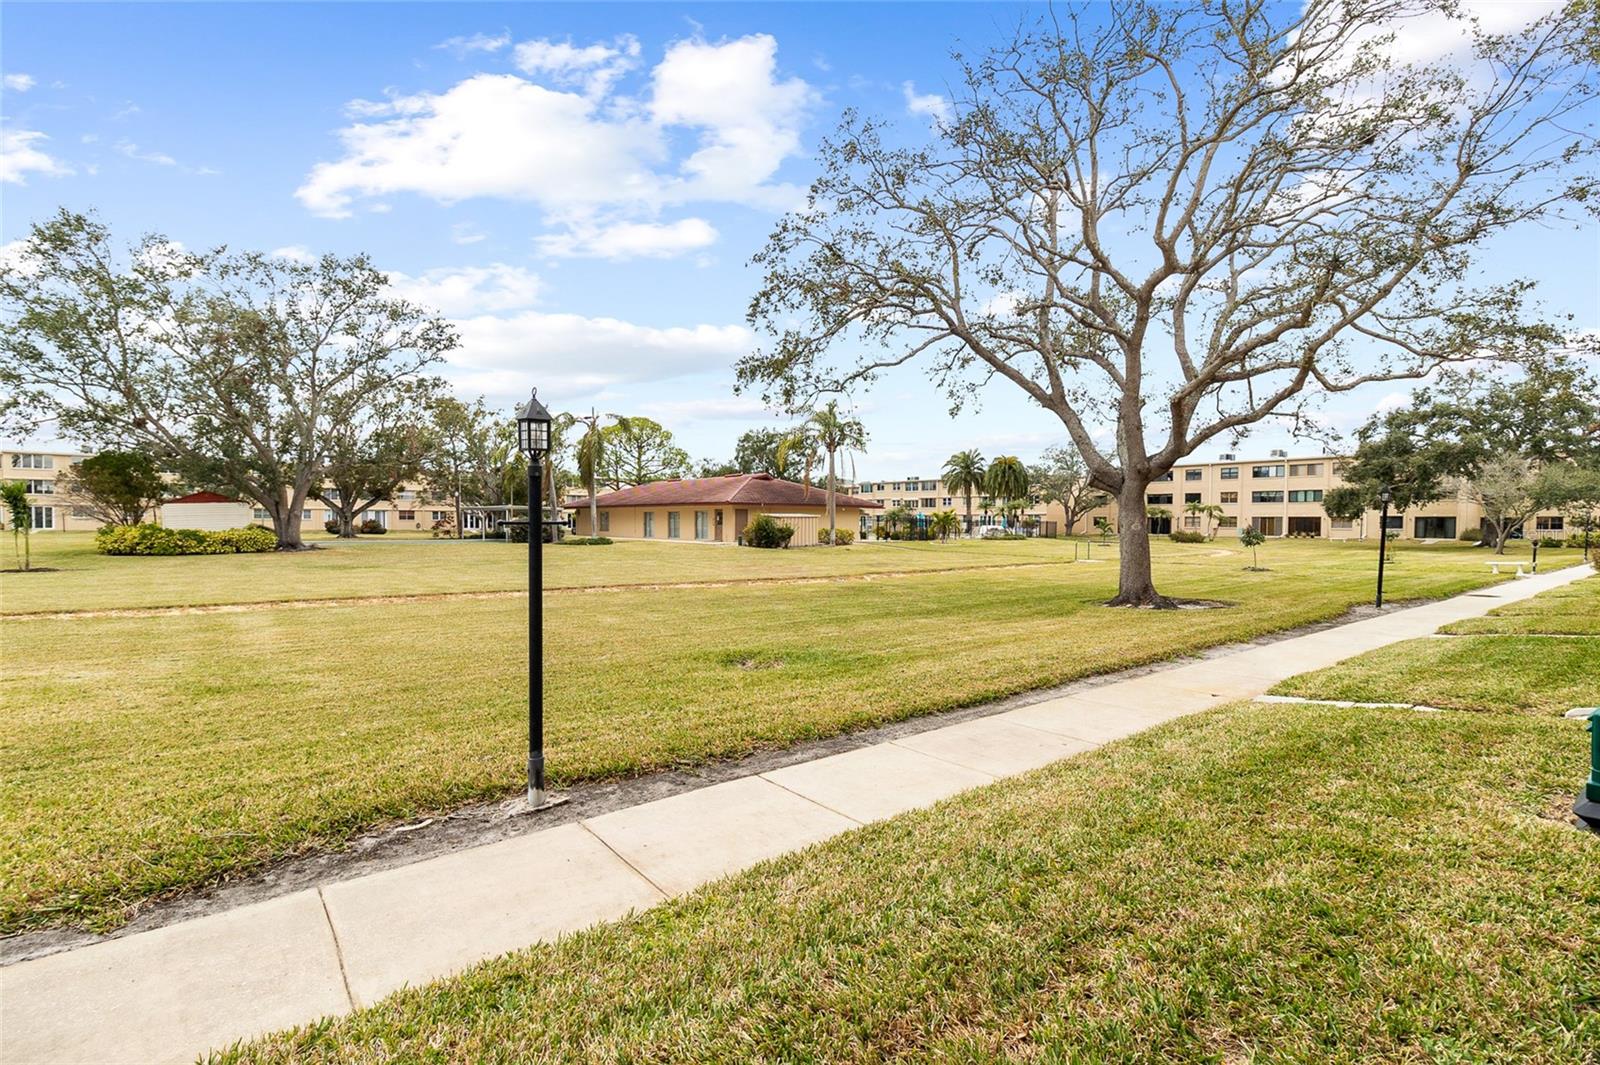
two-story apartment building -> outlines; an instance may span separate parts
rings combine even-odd
[[[887,481],[862,481],[852,485],[842,485],[840,490],[880,504],[886,510],[901,508],[916,517],[925,517],[943,510],[952,510],[964,519],[966,514],[966,497],[938,479],[931,480],[919,477],[906,477],[899,480]],[[1002,525],[1002,516],[997,501],[986,493],[974,492],[972,499],[973,524],[976,529]],[[1017,512],[1028,524],[1038,526],[1048,534],[1054,534],[1061,526],[1050,528],[1047,523],[1059,521],[1061,507],[1057,506],[1053,515],[1046,504],[1031,499]]]

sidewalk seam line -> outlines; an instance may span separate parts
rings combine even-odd
[[[316,889],[317,896],[334,945],[342,984],[350,1009],[355,1010],[360,1008],[355,999],[350,983],[341,941],[329,910],[322,886],[318,885]]]
[[[666,890],[632,863],[590,827],[586,819],[574,822],[615,857],[628,869],[633,872],[661,896],[663,901],[671,899],[675,896]]]
[[[846,819],[856,826],[861,827],[869,823],[856,818],[782,784],[764,774],[756,774],[761,779],[800,799],[817,806],[826,811]],[[803,762],[796,765],[806,765],[811,763]],[[865,750],[870,748],[864,747],[855,750]],[[813,762],[822,760],[817,758]]]
[[[909,736],[890,740],[886,742],[905,751],[940,762],[953,767],[983,774],[989,778],[988,784],[1017,774],[997,774],[977,767],[964,764],[942,756],[907,746],[900,739],[914,738]],[[926,735],[926,732],[913,735]]]

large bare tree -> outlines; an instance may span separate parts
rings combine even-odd
[[[322,478],[335,427],[402,382],[411,381],[457,342],[449,323],[390,294],[388,278],[364,257],[324,257],[312,265],[221,249],[194,254],[160,237],[148,237],[124,254],[103,224],[89,216],[64,210],[31,228],[17,265],[0,266],[0,385],[24,398],[27,408],[48,412],[71,439],[146,450],[191,486],[224,488],[252,501],[269,514],[280,548],[300,548],[302,507]]]
[[[1316,397],[1376,382],[1421,378],[1440,364],[1477,357],[1523,357],[1557,337],[1531,310],[1529,282],[1483,283],[1475,272],[1498,232],[1589,210],[1599,189],[1593,167],[1594,19],[1578,3],[1503,37],[1484,33],[1443,0],[1192,0],[1171,4],[1113,0],[1023,26],[1008,44],[962,64],[953,117],[923,146],[900,146],[883,123],[851,114],[823,148],[807,208],[785,217],[755,261],[767,272],[749,316],[772,339],[738,365],[740,384],[791,408],[820,392],[848,390],[889,368],[921,361],[958,406],[993,378],[1005,379],[1059,419],[1098,488],[1117,500],[1122,552],[1117,606],[1172,606],[1152,582],[1145,509],[1147,485],[1211,439],[1235,441],[1262,418],[1300,419]],[[1401,64],[1392,43],[1401,34],[1462,45],[1450,61]]]

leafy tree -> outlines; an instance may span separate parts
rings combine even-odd
[[[745,431],[737,440],[731,471],[739,473],[766,473],[777,478],[793,481],[809,479],[816,466],[816,455],[784,445],[792,435],[792,430],[758,428]],[[780,461],[780,449],[783,453]]]
[[[1242,545],[1249,548],[1252,552],[1252,570],[1259,570],[1257,551],[1258,547],[1266,541],[1263,533],[1253,525],[1245,525],[1239,531],[1239,537]]]
[[[1497,454],[1485,461],[1464,482],[1466,491],[1482,508],[1487,526],[1491,531],[1496,554],[1503,554],[1511,533],[1522,527],[1540,511],[1548,509],[1564,509],[1596,494],[1595,475],[1576,465],[1565,463],[1542,465],[1518,454]]]
[[[1188,502],[1184,507],[1186,514],[1206,518],[1206,534],[1208,538],[1214,538],[1216,521],[1226,513],[1220,505],[1194,502]]]
[[[1297,418],[1310,400],[1380,381],[1419,380],[1443,364],[1474,358],[1525,358],[1560,338],[1530,310],[1530,282],[1479,283],[1477,269],[1502,231],[1534,226],[1592,202],[1600,188],[1589,107],[1597,88],[1591,19],[1555,9],[1514,33],[1493,37],[1470,22],[1466,8],[1423,0],[1300,3],[1115,0],[1021,26],[1013,40],[961,63],[955,115],[913,147],[874,118],[851,113],[822,148],[807,206],[783,219],[755,261],[766,272],[749,317],[771,339],[738,363],[739,383],[781,403],[870,381],[886,369],[922,360],[958,406],[995,376],[1054,414],[1090,470],[1093,486],[1117,498],[1122,544],[1116,605],[1174,605],[1155,590],[1143,509],[1147,485],[1211,439],[1233,438],[1264,417]],[[1465,72],[1453,63],[1403,64],[1384,43],[1424,12],[1455,21],[1474,42]]]
[[[600,430],[604,435],[602,482],[615,489],[662,480],[686,477],[690,474],[691,461],[687,453],[674,443],[673,433],[650,418],[614,416],[615,423]]]
[[[741,470],[737,462],[722,461],[706,458],[700,460],[694,470],[693,476],[700,478],[709,478],[735,475],[750,471]]]
[[[149,454],[141,451],[106,450],[88,457],[73,465],[58,478],[58,490],[77,498],[103,524],[138,525],[172,487],[164,479],[157,463]]]
[[[1145,512],[1145,517],[1148,522],[1158,522],[1165,521],[1170,522],[1174,514],[1170,509],[1163,506],[1147,505]]]
[[[999,502],[1005,522],[1009,523],[1010,514],[1014,512],[1018,503],[1028,497],[1031,481],[1027,467],[1015,456],[999,456],[991,463],[985,476],[985,491]]]
[[[1076,450],[1053,446],[1044,450],[1039,463],[1031,469],[1036,489],[1042,501],[1061,503],[1065,514],[1066,534],[1070,535],[1078,518],[1089,511],[1105,504],[1110,498],[1092,486],[1089,471]]]
[[[5,481],[0,483],[0,502],[4,507],[13,532],[14,550],[17,554],[20,571],[31,570],[31,505],[28,498],[26,481]],[[17,551],[20,538],[21,550]]]
[[[189,252],[159,237],[148,237],[121,255],[106,227],[87,215],[65,211],[31,228],[18,261],[0,267],[0,391],[15,391],[31,407],[50,412],[69,437],[148,452],[188,484],[224,488],[268,511],[281,549],[302,547],[300,522],[303,504],[323,477],[323,459],[336,423],[400,382],[414,379],[458,342],[446,321],[391,294],[388,277],[363,256],[300,263],[253,253]]]
[[[1358,445],[1352,460],[1340,471],[1348,486],[1357,492],[1363,510],[1379,509],[1379,493],[1386,487],[1392,492],[1392,506],[1401,513],[1434,502],[1453,490],[1455,479],[1469,471],[1481,454],[1477,447],[1437,432],[1432,412],[1413,406],[1374,416],[1357,433]]]
[[[340,538],[354,538],[358,519],[379,502],[392,501],[402,484],[420,478],[435,439],[428,417],[443,384],[435,379],[397,381],[372,396],[342,417],[335,418],[329,432],[322,480],[309,493],[337,514]]]
[[[448,396],[434,397],[429,408],[429,444],[420,466],[431,495],[454,500],[456,536],[463,535],[463,507],[469,505],[508,506],[526,481],[526,459],[516,447],[514,415],[491,411],[481,398],[470,403]]]
[[[1352,485],[1344,485],[1327,490],[1324,494],[1323,509],[1330,519],[1353,522],[1362,520],[1367,509],[1367,502],[1362,489]]]
[[[964,497],[966,528],[970,533],[973,521],[972,504],[974,492],[983,492],[987,475],[987,466],[981,452],[975,449],[967,449],[951,455],[944,465],[942,479],[948,490]]]

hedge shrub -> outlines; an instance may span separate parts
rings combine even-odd
[[[277,549],[277,538],[271,530],[256,525],[214,532],[192,529],[173,529],[150,523],[137,525],[106,525],[96,533],[96,548],[101,553],[112,555],[163,556],[269,552]]]
[[[853,543],[854,534],[851,530],[844,528],[837,528],[834,543],[841,546]],[[818,531],[818,543],[824,545],[829,544],[829,530],[821,527]]]
[[[602,536],[593,537],[568,537],[553,542],[561,545],[574,546],[604,546],[613,544],[612,538]]]
[[[1481,542],[1483,538],[1482,531],[1479,527],[1472,527],[1461,532],[1457,539],[1462,542],[1475,543]]]
[[[752,547],[774,549],[787,547],[795,532],[794,527],[778,521],[769,514],[759,514],[747,524],[743,534],[745,544]]]
[[[1195,544],[1207,542],[1205,535],[1197,531],[1180,530],[1174,530],[1169,533],[1169,540],[1180,543]]]

